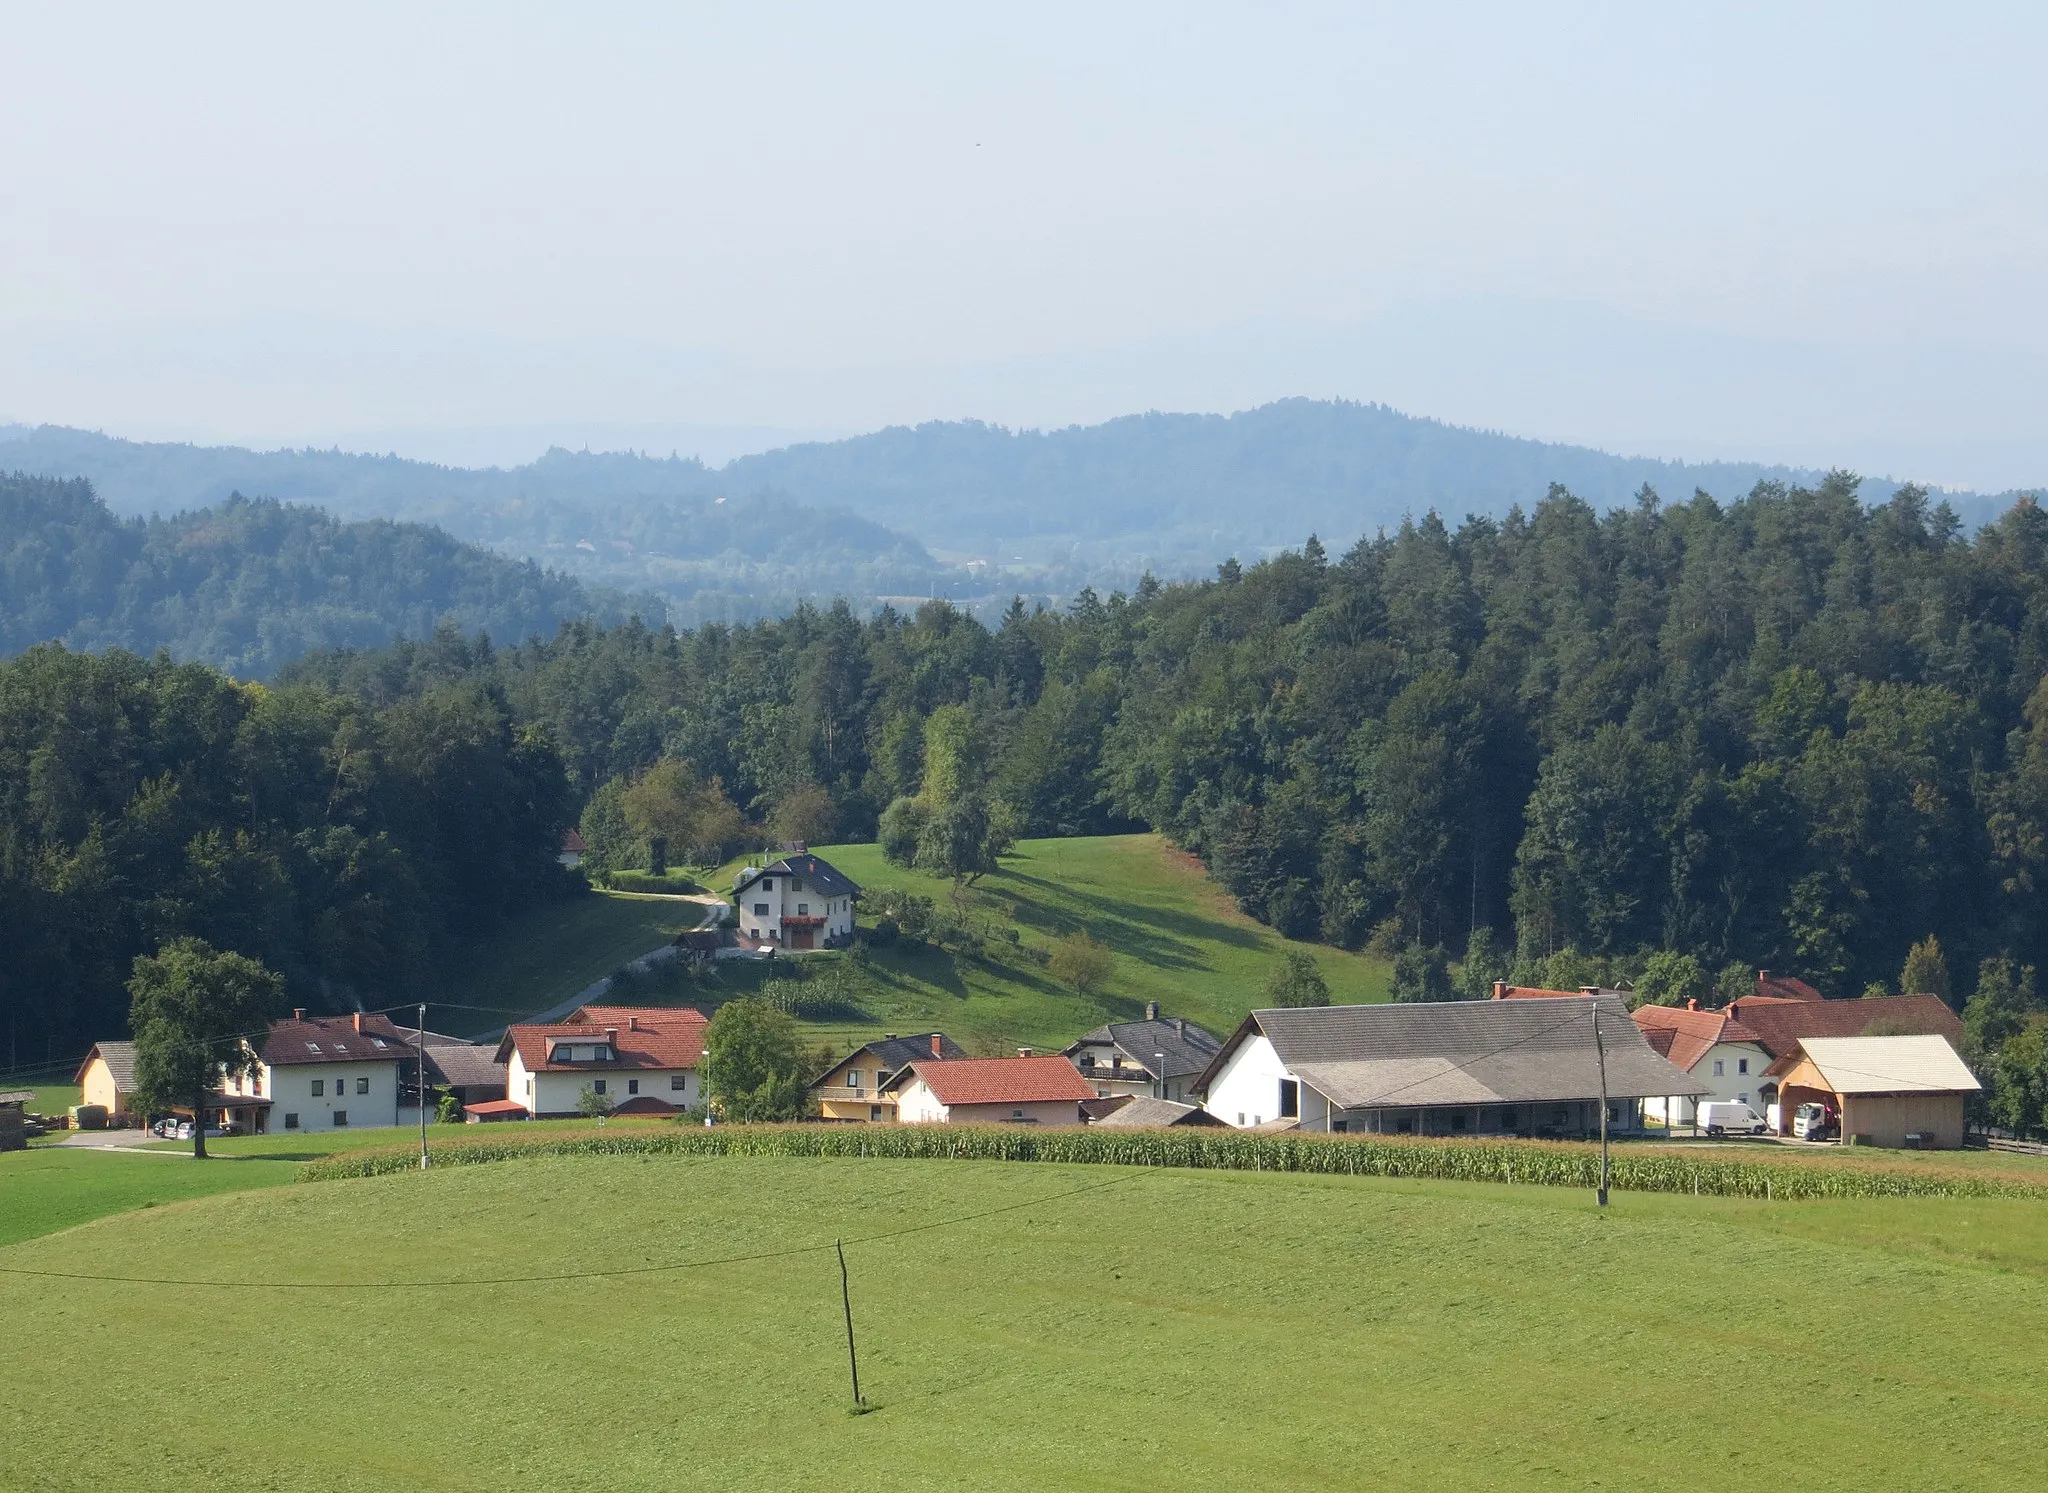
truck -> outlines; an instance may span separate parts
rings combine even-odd
[[[1817,1142],[1831,1138],[1837,1131],[1837,1121],[1829,1107],[1820,1103],[1804,1103],[1795,1108],[1792,1135],[1797,1139]]]

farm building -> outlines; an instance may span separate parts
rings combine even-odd
[[[416,1028],[398,1027],[408,1044],[423,1043],[429,1089],[445,1089],[464,1105],[505,1099],[508,1092],[508,1066],[497,1058],[495,1045],[484,1045],[429,1030],[422,1035]],[[404,1070],[406,1107],[417,1103],[415,1068],[409,1063]]]
[[[394,1126],[401,1123],[400,1098],[409,1046],[404,1034],[386,1017],[358,1012],[346,1017],[308,1017],[301,1008],[289,1019],[272,1023],[259,1051],[254,1073],[228,1080],[218,1095],[205,1106],[215,1122],[254,1133]]]
[[[897,1096],[883,1091],[886,1079],[916,1059],[958,1059],[966,1057],[965,1051],[943,1034],[937,1031],[906,1036],[891,1035],[858,1048],[817,1078],[809,1093],[822,1118],[828,1121],[890,1123],[897,1121]]]
[[[791,855],[762,867],[746,867],[736,879],[732,894],[743,937],[789,951],[840,947],[853,939],[855,911],[861,888],[820,857],[805,853]]]
[[[1609,1127],[1626,1132],[1641,1128],[1641,1100],[1670,1095],[1698,1096],[1705,1087],[1652,1050],[1618,998],[1602,995],[1459,1002],[1254,1010],[1227,1041],[1196,1085],[1209,1112],[1230,1126],[1251,1129],[1277,1121],[1294,1121],[1302,1130],[1443,1135],[1467,1134],[1586,1135],[1600,1128],[1603,1050]]]
[[[1161,1019],[1157,1003],[1148,1003],[1143,1022],[1113,1022],[1088,1032],[1063,1051],[1098,1097],[1137,1095],[1184,1101],[1194,1079],[1206,1068],[1221,1046],[1219,1039],[1206,1029],[1181,1019]]]
[[[1943,1037],[1952,1048],[1963,1041],[1962,1023],[1954,1011],[1937,996],[1919,995],[1833,1000],[1794,994],[1746,995],[1725,1007],[1728,1017],[1756,1035],[1757,1041],[1774,1062],[1792,1055],[1810,1038],[1844,1038],[1868,1035],[1930,1035]],[[1758,1109],[1783,1103],[1778,1078],[1767,1073],[1758,1088]],[[1800,982],[1780,976],[1767,977],[1772,990],[1812,989]],[[1790,1108],[1783,1108],[1782,1120],[1789,1126]],[[1765,985],[1768,972],[1759,972],[1759,988]]]
[[[585,1090],[610,1101],[613,1114],[676,1114],[701,1102],[700,1069],[707,1018],[696,1009],[592,1006],[581,1007],[560,1024],[509,1026],[496,1051],[496,1060],[507,1064],[508,1096],[537,1118],[577,1116]]]
[[[81,1104],[103,1106],[109,1117],[129,1115],[134,1073],[135,1045],[132,1041],[108,1041],[95,1044],[72,1079],[81,1087]]]
[[[1199,1106],[1143,1095],[1104,1101],[1109,1107],[1099,1110],[1089,1105],[1090,1124],[1109,1129],[1154,1129],[1176,1127],[1217,1127],[1223,1123]]]
[[[896,1103],[899,1122],[913,1124],[979,1123],[1072,1126],[1085,1123],[1081,1103],[1098,1097],[1064,1056],[1037,1057],[1027,1054],[1012,1058],[917,1059],[891,1076],[883,1089]]]
[[[1981,1086],[1948,1041],[1938,1034],[1804,1039],[1796,1052],[1779,1059],[1772,1069],[1778,1081],[1782,1133],[1789,1133],[1790,1117],[1798,1105],[1818,1102],[1831,1106],[1839,1115],[1842,1138],[1894,1149],[1911,1145],[1950,1149],[1963,1145],[1965,1097]]]

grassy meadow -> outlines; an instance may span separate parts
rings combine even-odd
[[[875,844],[820,847],[818,852],[870,891],[893,887],[930,897],[939,908],[991,932],[1016,928],[1017,946],[993,937],[986,956],[973,957],[935,949],[875,948],[871,991],[862,999],[868,1020],[811,1023],[811,1033],[842,1048],[886,1032],[942,1028],[973,1052],[996,1054],[1024,1045],[1055,1049],[1104,1021],[1139,1018],[1147,1000],[1224,1035],[1261,1000],[1260,989],[1286,949],[1302,950],[1318,961],[1336,1003],[1386,1000],[1390,970],[1384,961],[1323,946],[1293,943],[1239,912],[1194,858],[1175,851],[1155,834],[1022,841],[998,871],[957,892],[952,882],[888,864]],[[1033,954],[1078,929],[1108,945],[1116,967],[1102,992],[1087,997],[1061,986]],[[733,868],[724,868],[708,884],[727,887]]]
[[[920,1489],[1115,1489],[1282,1484],[1420,1489],[1750,1486],[1796,1475],[1802,1489],[2037,1487],[2048,1408],[2048,1204],[2004,1199],[1777,1203],[1623,1193],[1603,1215],[1583,1193],[1548,1188],[1003,1163],[622,1157],[526,1160],[173,1201],[0,1250],[0,1319],[35,1355],[0,1355],[0,1488],[486,1489],[791,1488],[822,1479]],[[851,1415],[833,1238],[845,1238],[870,1415]],[[121,1394],[80,1394],[95,1365],[121,1367]],[[16,1275],[25,1268],[144,1278],[134,1283]],[[183,1369],[207,1364],[198,1399]]]

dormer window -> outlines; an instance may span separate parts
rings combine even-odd
[[[305,1045],[310,1053],[320,1054],[321,1049],[318,1043],[309,1041]]]

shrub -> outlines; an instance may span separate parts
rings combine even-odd
[[[1314,958],[1302,951],[1287,950],[1281,964],[1272,971],[1263,989],[1267,1005],[1280,1008],[1326,1007],[1331,1003],[1327,984]]]
[[[1048,967],[1053,977],[1082,995],[1091,995],[1099,991],[1107,982],[1114,970],[1114,956],[1106,946],[1095,941],[1084,931],[1077,931],[1056,943],[1051,950]]]

